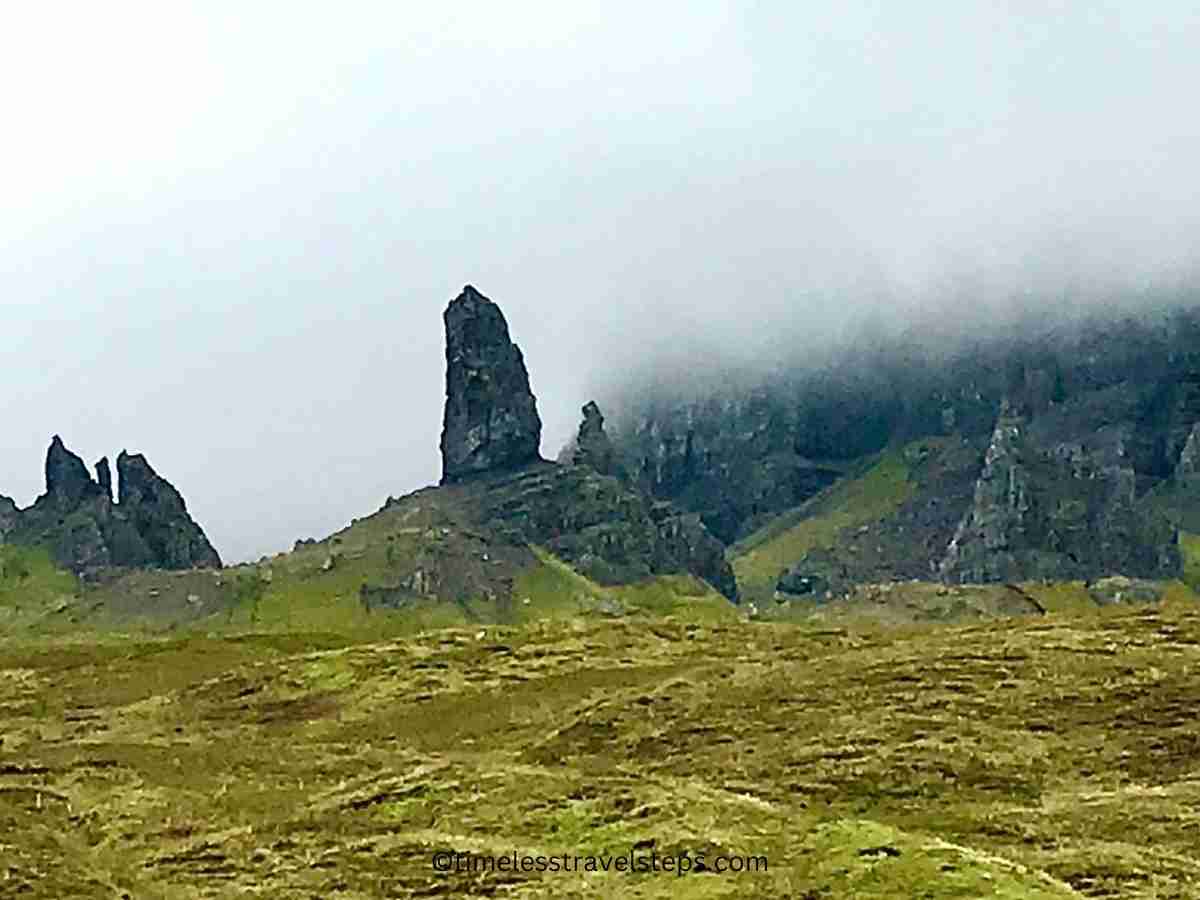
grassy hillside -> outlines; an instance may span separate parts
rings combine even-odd
[[[797,510],[783,515],[731,548],[729,554],[744,600],[760,602],[770,597],[780,573],[810,551],[832,546],[844,529],[860,526],[881,518],[900,506],[912,493],[909,470],[902,450],[890,450],[859,474],[836,482]]]
[[[786,897],[939,898],[1200,897],[1200,725],[1195,714],[1200,617],[1195,604],[1168,603],[1161,607],[1113,607],[1099,614],[1011,619],[967,626],[855,630],[715,621],[575,619],[556,623],[440,629],[397,640],[275,634],[68,642],[0,641],[0,896],[39,898],[348,897]],[[431,855],[446,848],[461,854],[616,854],[766,857],[767,871],[726,874],[437,873]],[[572,576],[550,565],[542,576],[579,587]],[[647,608],[661,601],[653,588],[638,595]]]
[[[40,548],[22,547],[0,544],[0,632],[36,628],[54,628],[70,624],[72,602],[79,592],[78,582],[71,574],[57,568],[46,550]]]

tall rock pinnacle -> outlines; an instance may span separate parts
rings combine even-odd
[[[498,306],[469,285],[449,305],[444,314],[447,364],[445,413],[441,442],[443,466],[442,484],[453,483],[482,472],[512,470],[538,460],[542,427],[521,351],[510,339],[507,323]]]

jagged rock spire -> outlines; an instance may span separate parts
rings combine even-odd
[[[98,484],[103,494],[110,502],[114,499],[113,492],[112,475],[108,457],[104,455],[95,465]]]
[[[444,314],[447,368],[445,413],[441,442],[443,465],[442,484],[452,483],[482,472],[512,470],[539,459],[541,424],[521,351],[510,338],[507,323],[498,306],[469,285],[449,305]]]
[[[119,479],[119,508],[148,547],[156,563],[166,568],[220,567],[221,561],[201,528],[188,513],[182,496],[172,485],[156,473],[143,456],[122,451],[116,460]]]
[[[589,401],[582,409],[583,420],[580,426],[571,459],[572,463],[587,465],[604,475],[616,475],[618,469],[615,450],[604,428],[604,417],[595,401]]]
[[[60,436],[55,435],[47,452],[45,465],[46,493],[61,506],[72,506],[91,496],[99,494],[99,486],[91,479],[86,466],[81,458],[67,449]]]

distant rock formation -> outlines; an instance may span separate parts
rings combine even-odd
[[[48,450],[45,465],[46,492],[51,501],[63,508],[74,508],[84,501],[100,495],[99,486],[92,480],[82,459],[67,449],[59,436],[55,435]]]
[[[147,545],[156,564],[164,568],[177,569],[196,567],[220,567],[221,561],[199,525],[188,514],[183,498],[173,486],[155,472],[141,454],[131,455],[123,451],[117,458],[119,481],[119,507]]]
[[[498,306],[469,285],[449,305],[444,314],[447,365],[445,410],[441,444],[443,467],[442,484],[454,483],[481,473],[514,470],[538,460],[542,426],[521,351],[510,338],[507,323]]]
[[[1197,422],[1193,427],[1186,441],[1175,470],[1175,478],[1181,482],[1195,477],[1200,474],[1200,422]]]
[[[506,320],[497,305],[468,285],[445,311],[447,376],[445,414],[441,442],[444,486],[463,486],[456,492],[482,524],[516,543],[543,546],[602,584],[625,583],[658,574],[693,573],[733,599],[737,596],[736,582],[721,543],[709,533],[697,515],[684,513],[669,503],[659,503],[613,477],[618,471],[617,456],[604,430],[604,418],[595,402],[582,407],[584,419],[574,451],[560,463],[547,462],[539,456],[541,425],[522,354],[510,338]]]
[[[113,490],[112,478],[110,466],[107,456],[104,456],[95,465],[97,476],[97,480],[104,495],[111,501],[114,499]]]
[[[615,449],[604,429],[604,417],[595,401],[589,401],[582,409],[583,418],[571,455],[571,462],[578,465],[586,465],[603,475],[618,476],[619,466]]]
[[[542,463],[510,476],[501,476],[487,482],[471,500],[484,524],[518,541],[543,546],[601,584],[623,584],[656,575],[690,573],[703,579],[732,600],[739,596],[734,574],[724,555],[724,545],[707,531],[697,514],[684,512],[668,502],[654,500],[611,477],[603,476],[588,466]]]
[[[173,487],[152,470],[143,457],[122,453],[117,462],[121,502],[113,502],[111,470],[105,457],[96,464],[97,480],[92,479],[82,459],[67,449],[59,436],[54,437],[46,456],[46,491],[28,508],[20,511],[12,501],[0,502],[0,541],[47,547],[56,562],[84,577],[95,576],[108,567],[151,566],[170,569],[220,566],[222,562],[200,528],[187,513],[183,499]]]
[[[967,582],[1017,581],[1031,579],[1087,579],[1116,574],[1144,577],[1171,577],[1179,573],[1175,537],[1168,523],[1137,504],[1136,473],[1127,461],[1126,434],[1122,428],[1097,429],[1088,448],[1074,441],[1043,445],[1031,436],[1028,421],[1007,402],[1003,404],[976,484],[973,501],[949,546],[939,570],[948,581]]]

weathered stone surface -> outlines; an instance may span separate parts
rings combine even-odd
[[[589,466],[601,474],[617,476],[621,474],[616,452],[611,441],[604,429],[604,417],[595,401],[589,401],[582,409],[583,419],[576,438],[571,461],[575,464]]]
[[[114,500],[112,477],[109,461],[107,455],[98,461],[95,466],[99,486],[104,496],[108,498],[110,502]]]
[[[706,530],[697,515],[686,513],[666,502],[655,502],[611,476],[604,476],[587,466],[542,463],[507,477],[499,477],[481,485],[469,501],[477,506],[480,521],[516,540],[543,546],[601,584],[627,583],[658,574],[690,573],[700,577],[731,599],[737,598],[736,580],[724,554],[724,546]]]
[[[58,506],[65,508],[74,507],[84,500],[96,496],[100,493],[100,488],[91,478],[82,459],[67,449],[59,436],[55,435],[48,450],[45,465],[45,471],[47,494]]]
[[[220,567],[219,557],[202,530],[189,515],[183,498],[173,486],[154,471],[141,454],[132,455],[122,451],[117,460],[119,480],[119,507],[150,550],[157,564],[165,568]]]
[[[46,547],[57,563],[86,578],[99,577],[106,568],[152,566],[175,569],[197,566],[219,566],[221,562],[198,526],[192,521],[177,491],[152,471],[142,458],[123,455],[118,461],[123,503],[113,502],[111,470],[105,457],[96,464],[98,480],[93,481],[81,459],[65,447],[59,436],[54,437],[46,457],[47,490],[28,509],[18,510],[13,503],[0,503],[0,541]]]
[[[446,399],[441,445],[443,464],[442,483],[453,483],[481,473],[514,470],[538,460],[542,427],[521,351],[510,338],[507,323],[499,307],[468,284],[444,312],[446,339]]]
[[[960,582],[1018,581],[1032,579],[1075,579],[1117,574],[1147,577],[1172,577],[1178,573],[1179,563],[1174,532],[1168,522],[1138,504],[1136,472],[1131,467],[1119,427],[1107,440],[1103,427],[1093,434],[1090,447],[1068,441],[1047,447],[1030,438],[1027,420],[1006,403],[997,421],[971,505],[948,548],[939,570],[946,580]]]

